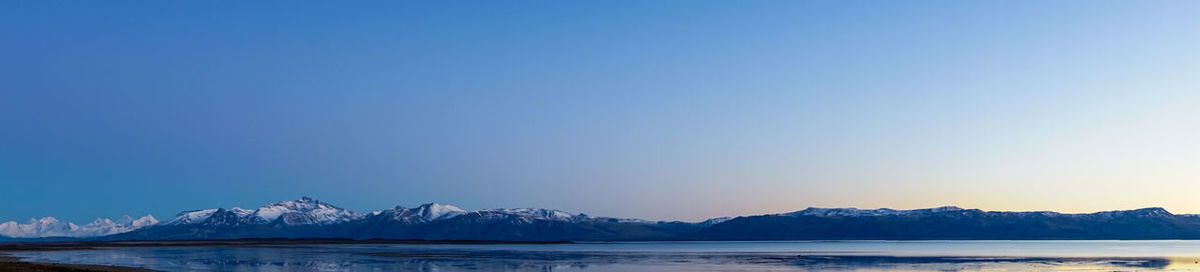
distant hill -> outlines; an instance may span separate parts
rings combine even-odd
[[[117,234],[69,239],[108,240],[169,240],[279,238],[415,239],[434,240],[529,241],[643,241],[666,240],[918,240],[981,239],[1025,240],[1044,239],[1200,239],[1200,216],[1172,214],[1161,208],[1151,208],[1083,214],[1067,214],[1052,212],[995,212],[949,207],[910,210],[833,208],[811,208],[789,213],[711,219],[700,222],[654,221],[598,217],[539,208],[466,210],[450,205],[431,203],[411,208],[397,207],[364,213],[349,210],[305,197],[297,200],[272,203],[256,209],[224,208],[185,211],[168,220],[154,224],[129,224]],[[50,237],[24,237],[26,241],[48,241],[66,239]],[[13,238],[0,236],[0,241]]]
[[[740,217],[702,230],[692,237],[708,240],[789,240],[834,239],[860,240],[865,239],[897,240],[962,239],[1024,240],[1041,239],[1200,239],[1200,217],[1193,215],[1174,215],[1161,208],[1148,208],[1135,210],[1102,212],[1086,214],[1064,214],[1052,212],[990,212],[973,209],[960,209],[953,206],[934,209],[900,211],[888,210],[812,209],[786,214]]]

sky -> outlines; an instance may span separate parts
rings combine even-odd
[[[543,207],[602,216],[679,220],[794,211],[807,207],[920,208],[948,205],[989,210],[1084,212],[1162,206],[1175,213],[1200,213],[1200,23],[1198,2],[1174,1],[392,1],[347,3],[322,1],[234,2],[186,1],[0,1],[0,222],[48,216],[79,222],[105,217],[152,214],[164,220],[183,210],[235,206],[247,208],[308,196],[359,212],[439,201],[465,208]]]

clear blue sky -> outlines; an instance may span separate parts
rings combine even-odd
[[[1055,210],[1071,212],[1162,206],[1174,212],[1200,212],[1200,21],[1200,1],[455,1],[403,2],[3,1],[0,14],[0,222],[52,215],[73,221],[151,213],[163,219],[185,209],[240,206],[248,208],[306,195],[359,211],[436,201],[471,209],[497,207],[548,207],[605,216],[695,220],[718,216],[790,211],[812,206],[915,208],[948,205],[997,210]]]

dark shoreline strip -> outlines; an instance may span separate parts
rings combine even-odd
[[[93,272],[150,272],[157,271],[148,269],[131,267],[115,266],[66,264],[54,263],[27,262],[23,261],[4,252],[0,252],[0,271],[17,271],[40,272],[44,271],[48,272],[52,271],[57,272],[82,272],[86,271]]]
[[[152,240],[130,241],[90,241],[68,242],[16,242],[0,243],[0,251],[36,251],[59,250],[81,250],[105,247],[144,247],[209,246],[251,246],[274,245],[301,245],[324,244],[481,244],[563,244],[572,243],[567,241],[540,241],[534,242],[500,241],[460,240],[389,240],[377,239],[365,240],[343,239],[234,239],[230,240]]]

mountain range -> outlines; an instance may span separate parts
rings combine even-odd
[[[100,219],[85,225],[65,223],[49,217],[24,223],[9,222],[0,224],[0,238],[17,239],[60,237],[93,240],[172,240],[270,238],[320,238],[524,241],[638,241],[661,240],[758,240],[873,239],[896,240],[943,239],[1200,239],[1200,215],[1175,215],[1161,208],[1152,208],[1079,214],[1068,214],[1044,211],[1034,212],[1000,212],[958,208],[952,206],[910,210],[838,208],[811,208],[789,213],[716,218],[698,222],[662,221],[600,217],[539,208],[464,210],[451,205],[429,203],[410,208],[400,206],[365,213],[349,210],[306,197],[295,200],[272,203],[255,209],[223,208],[184,211],[161,223],[151,215],[136,219],[128,217],[117,220]]]
[[[19,238],[64,237],[92,237],[123,233],[161,223],[150,214],[137,219],[127,216],[114,221],[106,218],[99,218],[90,223],[82,225],[61,221],[53,217],[46,217],[39,219],[31,219],[25,223],[20,223],[13,221],[0,223],[0,237]]]

